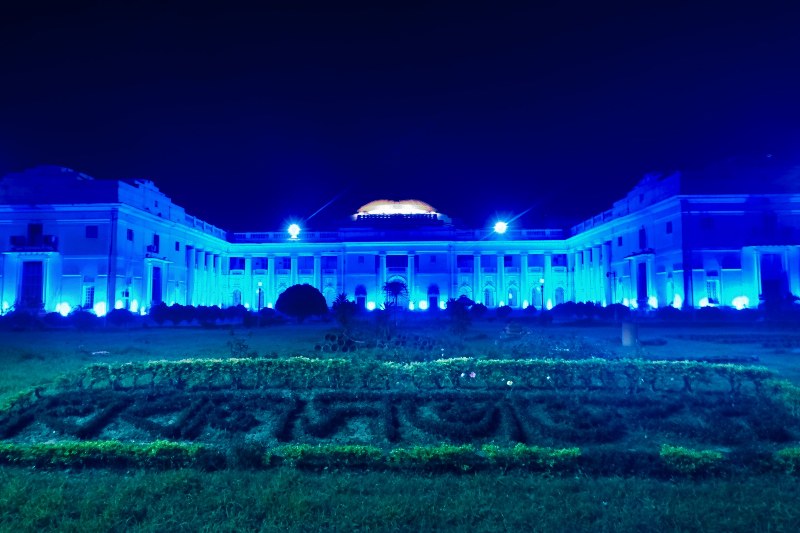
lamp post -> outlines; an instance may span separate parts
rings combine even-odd
[[[545,282],[544,278],[540,278],[539,281],[540,285],[541,297],[541,311],[544,312],[545,308],[544,284]]]

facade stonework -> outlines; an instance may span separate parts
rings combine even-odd
[[[499,306],[548,308],[567,301],[622,304],[642,308],[672,305],[755,307],[765,295],[785,298],[800,294],[800,194],[683,194],[680,176],[647,177],[610,209],[567,230],[510,228],[506,233],[458,228],[423,202],[391,204],[392,213],[382,215],[372,202],[346,226],[332,231],[302,232],[294,239],[286,232],[230,233],[187,214],[149,181],[100,181],[63,167],[41,167],[0,179],[0,300],[4,313],[13,308],[66,312],[81,306],[102,314],[115,307],[145,313],[154,303],[228,306],[241,304],[253,310],[274,305],[279,294],[292,284],[307,283],[318,288],[330,304],[342,292],[369,309],[386,301],[383,286],[390,281],[404,281],[410,292],[401,303],[414,311],[444,306],[446,300],[464,295],[491,308]]]

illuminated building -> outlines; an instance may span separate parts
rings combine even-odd
[[[382,289],[388,281],[402,281],[410,288],[400,303],[417,311],[442,307],[447,299],[464,295],[487,306],[550,307],[568,301],[624,304],[640,308],[674,305],[756,307],[762,294],[800,295],[800,194],[684,194],[680,175],[646,178],[609,210],[569,229],[522,229],[510,224],[495,225],[493,229],[463,229],[425,202],[378,200],[361,207],[346,226],[330,231],[308,231],[298,225],[276,232],[230,233],[187,214],[149,181],[100,181],[61,167],[41,167],[0,179],[0,298],[5,312],[13,307],[66,313],[78,307],[94,309],[99,315],[117,307],[145,313],[154,302],[189,305],[243,305],[252,310],[272,306],[281,292],[293,284],[308,283],[318,288],[330,303],[342,292],[369,309],[387,301]]]

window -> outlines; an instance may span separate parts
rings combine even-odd
[[[639,247],[642,251],[643,250],[647,248],[647,240],[646,231],[644,227],[642,227],[639,231]]]
[[[357,260],[358,264],[364,264],[365,260],[364,256],[363,255],[359,255]]]
[[[719,304],[719,279],[708,279],[706,283],[708,302],[712,304]]]
[[[35,243],[39,243],[41,241],[43,234],[43,225],[40,223],[28,223],[28,238],[29,242]]]
[[[715,224],[714,223],[714,219],[711,217],[706,216],[706,217],[701,218],[700,224],[702,229],[706,230],[710,230],[714,229]]]
[[[230,257],[229,262],[229,270],[244,270],[245,266],[245,261],[244,257]]]
[[[668,221],[666,224],[666,234],[672,234],[673,230],[673,226],[672,221]]]
[[[134,239],[134,231],[131,229],[127,229],[127,240],[129,241],[133,241]]]
[[[268,257],[255,257],[252,259],[253,263],[252,268],[255,270],[267,270],[268,266]]]
[[[620,235],[617,239],[617,246],[622,246],[623,244],[623,239]]]
[[[437,261],[437,256],[435,255],[430,255],[430,263],[436,263]]]
[[[87,225],[85,228],[85,237],[94,239],[98,238],[98,226],[96,225]]]
[[[321,261],[321,268],[324,270],[334,270],[338,268],[338,258],[334,256],[322,256]]]
[[[92,285],[84,286],[83,297],[83,305],[84,309],[92,309],[94,305],[94,297],[95,287]]]
[[[175,251],[178,252],[180,251],[180,245],[179,241],[175,241]]]
[[[153,237],[153,242],[152,247],[153,245],[153,251],[158,254],[160,247],[160,237],[158,234],[154,234]]]
[[[467,255],[457,255],[457,269],[467,271],[472,271],[474,264],[474,257]]]
[[[514,257],[509,255],[505,255],[504,258],[504,267],[508,268],[511,267],[515,266],[514,263]]]

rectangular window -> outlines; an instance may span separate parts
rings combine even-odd
[[[620,235],[617,239],[617,246],[622,246],[623,244],[623,239]]]
[[[672,234],[673,230],[673,225],[671,221],[668,221],[666,224],[666,234]]]
[[[436,255],[432,255],[431,254],[429,263],[436,263],[437,259],[437,257]]]
[[[275,270],[285,270],[287,271],[291,269],[291,257],[275,257]]]
[[[313,256],[299,256],[297,259],[297,267],[299,271],[308,272],[313,272],[314,265]]]
[[[252,268],[255,270],[267,270],[268,266],[268,257],[254,257],[252,260]]]
[[[472,270],[474,266],[474,257],[469,255],[457,255],[457,268],[460,270]]]
[[[364,264],[365,260],[365,257],[363,255],[359,255],[357,260],[358,264]]]
[[[95,287],[92,285],[86,285],[83,289],[83,308],[87,310],[91,310],[94,305],[94,299]]]
[[[244,257],[230,257],[229,262],[229,270],[244,270],[245,266],[245,261]]]
[[[323,271],[328,270],[334,270],[338,268],[338,258],[334,256],[322,256],[321,261],[321,266]]]
[[[160,248],[160,237],[158,234],[154,234],[153,237],[153,244],[152,244],[154,253],[158,253]]]
[[[94,239],[98,238],[98,226],[96,225],[87,225],[85,228],[85,237],[88,238]]]
[[[32,243],[40,243],[43,235],[43,225],[40,223],[28,223],[28,241]]]
[[[175,251],[178,252],[180,251],[180,245],[179,241],[175,241]]]
[[[514,257],[510,255],[505,255],[504,258],[504,267],[508,268],[510,267],[514,267]]]
[[[710,279],[706,281],[707,296],[709,303],[714,304],[719,304],[719,281],[716,279]]]
[[[134,231],[131,229],[127,229],[127,233],[126,233],[128,242],[129,241],[133,241],[134,239]]]

